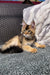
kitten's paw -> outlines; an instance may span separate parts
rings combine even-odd
[[[22,48],[23,50],[28,52],[35,53],[37,52],[37,49],[35,48],[33,48],[28,45],[24,46],[22,46]]]
[[[38,44],[36,41],[35,45],[36,47],[41,48],[45,48],[47,46],[45,45]]]
[[[38,46],[41,48],[45,48],[47,46],[43,45]]]
[[[37,51],[36,47],[35,49],[34,47],[31,51],[32,53],[36,53]]]

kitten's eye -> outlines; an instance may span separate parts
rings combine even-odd
[[[20,33],[22,34],[26,31],[24,30]]]
[[[31,34],[32,34],[32,31],[29,30],[28,32]]]
[[[29,29],[28,32],[31,32]]]
[[[23,32],[24,33],[26,30],[23,31]]]
[[[24,31],[25,31],[25,30],[24,29]]]

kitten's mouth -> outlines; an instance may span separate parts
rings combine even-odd
[[[31,35],[27,35],[23,34],[23,36],[27,39],[32,39]]]

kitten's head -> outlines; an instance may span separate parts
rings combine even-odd
[[[33,38],[35,35],[35,23],[34,22],[30,24],[32,25],[27,25],[24,21],[23,23],[24,25],[22,27],[22,31],[21,32],[26,39],[33,39]]]

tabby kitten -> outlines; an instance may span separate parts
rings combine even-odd
[[[23,24],[21,32],[21,35],[20,36],[18,35],[9,40],[10,41],[4,42],[6,43],[2,46],[1,51],[2,52],[6,52],[7,50],[7,53],[9,49],[11,53],[11,48],[16,47],[17,47],[23,50],[24,51],[33,52],[31,53],[36,53],[37,51],[37,49],[30,46],[34,43],[36,47],[39,47],[44,48],[46,46],[44,45],[40,45],[34,41],[36,40],[35,36],[35,27],[34,23],[35,25],[34,21],[31,25],[27,25],[23,20],[22,24]],[[16,53],[17,51],[17,49],[15,49],[13,52],[15,51]]]

